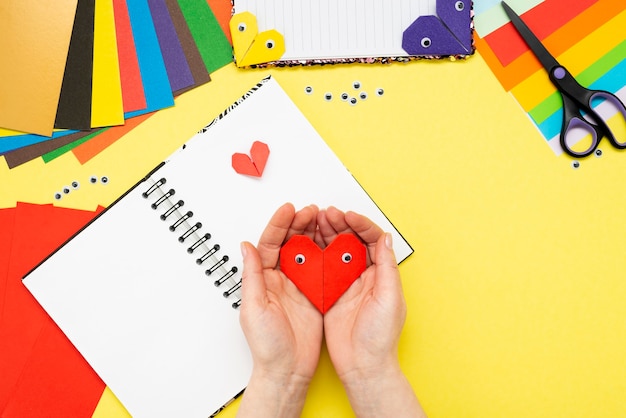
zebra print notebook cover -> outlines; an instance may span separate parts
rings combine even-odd
[[[251,372],[250,354],[238,322],[239,290],[241,274],[240,241],[256,242],[270,217],[281,204],[290,200],[297,208],[313,203],[323,207],[331,205],[364,213],[394,235],[397,257],[401,261],[413,251],[320,137],[272,77],[263,80],[208,126],[24,278],[25,285],[134,417],[206,417],[217,411],[245,387]],[[240,174],[233,167],[232,154],[248,154],[255,140],[267,144],[269,154],[261,175]]]

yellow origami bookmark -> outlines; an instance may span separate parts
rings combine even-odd
[[[285,44],[283,35],[274,29],[267,30],[263,32],[259,33],[256,17],[251,12],[242,12],[234,15],[230,21],[230,28],[233,44],[235,62],[238,67],[243,67],[277,60],[285,53]]]

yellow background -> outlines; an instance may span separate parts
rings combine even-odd
[[[0,163],[0,184],[9,185],[9,192],[0,195],[0,207],[12,206],[15,201],[52,203],[54,192],[77,179],[82,186],[54,204],[86,209],[106,205],[265,75],[272,74],[367,191],[415,249],[415,253],[400,266],[409,313],[399,349],[402,366],[430,417],[626,417],[626,248],[625,194],[621,183],[626,172],[625,155],[603,143],[604,156],[586,158],[576,170],[567,156],[556,157],[510,94],[505,93],[478,53],[465,62],[420,62],[386,65],[350,65],[264,70],[238,70],[232,64],[212,74],[212,82],[178,97],[176,107],[158,113],[83,167],[69,154],[46,165],[37,160],[10,171]],[[349,403],[324,351],[303,412],[303,417],[351,417]],[[107,390],[94,417],[125,417],[124,411]],[[351,92],[353,81],[359,80],[370,96],[353,107],[338,98],[341,91]],[[90,175],[109,176],[109,185],[88,185]],[[237,400],[219,415],[225,418],[236,416]],[[322,98],[327,90],[335,95],[329,103]],[[386,94],[377,98],[375,89],[383,88]],[[313,95],[305,94],[305,86],[313,87]]]

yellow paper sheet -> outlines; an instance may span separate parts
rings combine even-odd
[[[91,127],[97,127],[119,125],[124,123],[123,107],[115,25],[112,0],[95,0],[94,40],[94,51],[92,97]]]
[[[130,414],[126,410],[113,393],[108,387],[106,387],[98,404],[91,418],[131,418]]]
[[[502,88],[478,53],[465,62],[426,62],[238,71],[232,64],[212,74],[213,81],[178,97],[176,107],[160,112],[82,167],[69,155],[46,165],[33,161],[10,171],[0,164],[1,191],[0,207],[21,200],[54,203],[52,193],[64,184],[93,175],[110,175],[110,184],[83,185],[55,204],[93,209],[96,204],[107,204],[266,74],[273,75],[356,178],[416,250],[400,267],[408,311],[399,351],[400,364],[430,417],[499,417],[617,417],[625,411],[626,335],[622,330],[626,316],[626,260],[623,243],[626,227],[620,208],[626,207],[626,194],[616,192],[616,180],[626,175],[625,152],[606,146],[602,157],[585,159],[576,171],[567,156],[555,157],[513,97]],[[302,414],[303,418],[354,416],[325,348]],[[369,96],[353,105],[339,99],[343,91],[355,96],[362,90]],[[220,413],[220,417],[235,417],[238,400]],[[356,80],[362,85],[358,91],[351,86]],[[328,102],[324,97],[328,91],[334,96]],[[127,418],[122,412],[111,418]]]

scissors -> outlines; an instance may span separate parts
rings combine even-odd
[[[605,136],[615,148],[622,149],[626,148],[626,137],[623,142],[618,141],[602,116],[592,108],[592,103],[601,100],[605,100],[609,102],[620,111],[626,122],[626,107],[617,96],[609,92],[601,90],[591,90],[580,85],[565,67],[559,64],[556,60],[522,20],[503,0],[502,6],[516,29],[548,73],[550,79],[561,94],[563,105],[563,121],[560,136],[560,143],[564,151],[569,155],[575,158],[585,157],[593,153],[597,148],[601,139]],[[574,144],[568,138],[572,131],[577,129],[588,132],[591,136],[591,142],[587,149],[580,151],[573,148]]]

